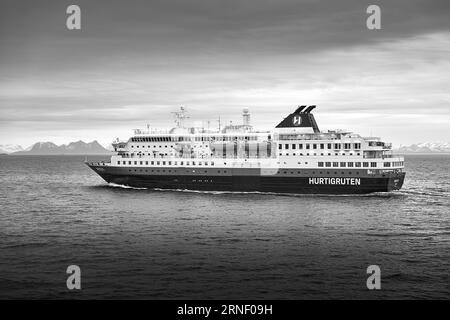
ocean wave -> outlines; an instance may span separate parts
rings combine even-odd
[[[135,187],[124,185],[112,183],[109,183],[108,186],[118,188],[128,189],[141,190],[146,190],[149,188]]]
[[[252,191],[223,191],[201,190],[188,189],[170,188],[149,188],[135,187],[113,183],[109,183],[108,186],[126,189],[141,190],[146,190],[162,192],[175,192],[194,193],[203,194],[222,195],[226,194],[245,195],[270,195],[277,196],[300,197],[367,197],[384,198],[401,197],[406,196],[399,191],[391,192],[377,192],[366,194],[319,194],[321,193],[313,194],[302,194],[290,193],[274,192]]]

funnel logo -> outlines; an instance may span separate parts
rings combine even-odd
[[[293,117],[292,122],[294,126],[300,126],[302,121],[301,120],[301,116],[296,115],[296,116]]]

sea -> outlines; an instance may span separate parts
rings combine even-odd
[[[356,196],[284,195],[257,193],[209,192],[138,189],[108,184],[84,164],[84,156],[0,156],[0,299],[450,299],[450,155],[405,155],[407,177],[401,191]],[[67,268],[74,265],[80,269],[80,289],[69,290]],[[380,273],[380,289],[368,290],[368,266],[378,266]],[[102,160],[107,158],[90,156],[89,160]]]

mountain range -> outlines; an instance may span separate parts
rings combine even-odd
[[[14,155],[87,155],[85,154],[94,155],[102,155],[109,154],[112,152],[105,148],[96,141],[93,141],[89,143],[86,143],[80,140],[76,142],[72,142],[66,145],[64,144],[59,146],[51,142],[38,142],[34,144],[25,150],[21,147],[16,145],[0,145],[0,153]]]
[[[80,140],[76,142],[72,142],[66,145],[64,144],[59,146],[51,142],[37,142],[25,150],[21,146],[8,144],[4,145],[0,145],[0,154],[23,155],[74,155],[97,154],[101,155],[106,154],[110,154],[111,150],[106,149],[96,141],[86,143]],[[408,145],[401,145],[393,150],[396,152],[401,153],[450,153],[450,142],[427,142]]]
[[[450,153],[450,142],[424,142],[426,143],[421,143],[409,145],[401,145],[397,148],[394,148],[394,151],[401,153]]]

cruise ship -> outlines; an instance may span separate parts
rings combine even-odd
[[[145,130],[135,130],[135,134],[126,141],[113,141],[114,153],[109,162],[85,162],[88,166],[109,183],[141,188],[185,190],[254,192],[309,194],[363,194],[377,192],[390,192],[401,188],[405,178],[404,158],[393,154],[392,145],[383,141],[377,137],[366,137],[344,130],[320,131],[312,111],[317,107],[302,105],[282,120],[271,131],[258,131],[253,128],[250,121],[250,111],[246,108],[242,110],[242,124],[230,123],[214,130],[200,126],[195,127],[184,126],[187,116],[186,109],[182,107],[178,112],[174,112],[176,127],[166,131],[153,129],[149,127]]]

